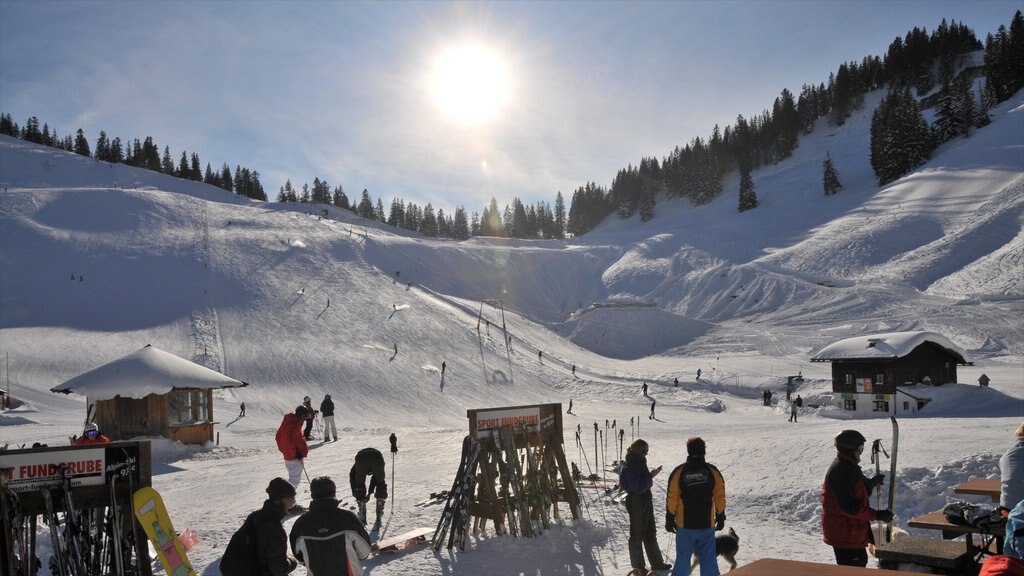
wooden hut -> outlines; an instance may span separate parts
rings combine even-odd
[[[201,444],[214,440],[214,416],[213,389],[243,387],[247,384],[149,345],[142,349],[83,373],[51,389],[52,393],[74,393],[86,396],[92,419],[103,433],[112,440],[123,440],[141,436],[160,436],[190,444]]]
[[[901,412],[917,411],[926,401],[901,388],[921,384],[939,385],[957,382],[957,365],[972,365],[964,352],[943,336],[932,332],[917,331],[867,335],[850,338],[833,343],[818,352],[811,362],[832,362],[833,394],[837,407],[860,416],[884,416],[896,414],[898,407]]]

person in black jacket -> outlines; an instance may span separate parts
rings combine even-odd
[[[335,427],[334,405],[330,394],[326,394],[320,406],[320,411],[323,416],[324,432],[324,441],[330,441],[333,437],[333,441],[338,441],[336,426]]]
[[[287,480],[277,477],[272,480],[266,489],[268,498],[260,509],[249,514],[242,526],[229,543],[220,564],[220,571],[223,576],[285,576],[295,570],[297,565],[296,560],[288,556],[288,539],[282,524],[288,510],[295,505],[295,489]],[[246,542],[245,534],[254,535],[254,542]]]
[[[653,478],[661,472],[661,466],[650,471],[647,466],[648,442],[638,438],[628,447],[625,458],[625,464],[620,472],[619,483],[622,489],[626,491],[625,505],[629,516],[629,534],[628,547],[631,567],[646,572],[646,565],[644,559],[644,548],[653,570],[668,570],[672,565],[665,563],[657,539],[652,493]]]
[[[353,496],[359,503],[359,519],[364,525],[366,521],[366,506],[371,494],[376,497],[376,525],[380,524],[385,502],[388,496],[388,491],[386,481],[384,457],[380,451],[371,447],[367,447],[358,452],[350,472],[350,485]],[[371,476],[368,492],[366,481],[366,476]]]
[[[889,510],[875,510],[870,507],[870,493],[884,482],[885,474],[878,474],[869,479],[864,476],[859,465],[866,441],[865,437],[856,430],[843,430],[834,439],[836,455],[827,472],[821,491],[823,541],[833,547],[837,565],[866,567],[868,560],[868,554],[865,548],[874,542],[870,521],[892,522],[894,514]]]
[[[335,483],[327,476],[314,478],[310,484],[312,499],[309,510],[297,519],[290,532],[289,538],[294,555],[313,576],[332,575],[360,576],[364,573],[358,559],[365,559],[371,551],[370,538],[363,525],[352,512],[339,508]]]

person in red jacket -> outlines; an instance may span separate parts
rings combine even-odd
[[[884,482],[884,474],[878,474],[869,479],[864,476],[859,466],[866,438],[856,430],[844,430],[835,437],[836,457],[828,469],[821,491],[823,541],[833,547],[837,565],[867,566],[868,557],[866,548],[873,540],[870,521],[892,522],[893,514],[891,510],[875,510],[870,507],[870,492]]]
[[[298,406],[294,413],[286,414],[277,432],[275,437],[279,451],[282,453],[288,473],[288,480],[294,486],[299,486],[304,469],[303,461],[308,454],[308,446],[303,433],[303,423],[308,411],[302,406]]]
[[[90,422],[85,427],[83,435],[75,440],[75,445],[105,444],[110,443],[110,439],[99,432],[98,427],[95,423]]]

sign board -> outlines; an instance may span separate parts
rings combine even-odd
[[[139,445],[94,445],[85,446],[4,451],[0,453],[0,471],[4,476],[7,489],[18,493],[62,486],[66,474],[72,487],[105,485],[108,475],[115,475],[126,478],[130,475],[134,483],[139,483]]]
[[[467,410],[470,427],[470,434],[477,439],[491,438],[496,431],[511,427],[517,436],[516,443],[527,442],[526,437],[520,437],[524,430],[529,430],[530,434],[538,434],[543,441],[552,441],[562,444],[561,414],[561,404],[540,404],[533,405]]]

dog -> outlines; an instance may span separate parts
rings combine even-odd
[[[731,526],[727,531],[716,535],[715,540],[716,556],[724,558],[730,565],[729,571],[734,570],[737,566],[735,557],[739,549],[739,537]],[[691,575],[699,563],[696,553],[693,557],[693,561],[690,571]]]

